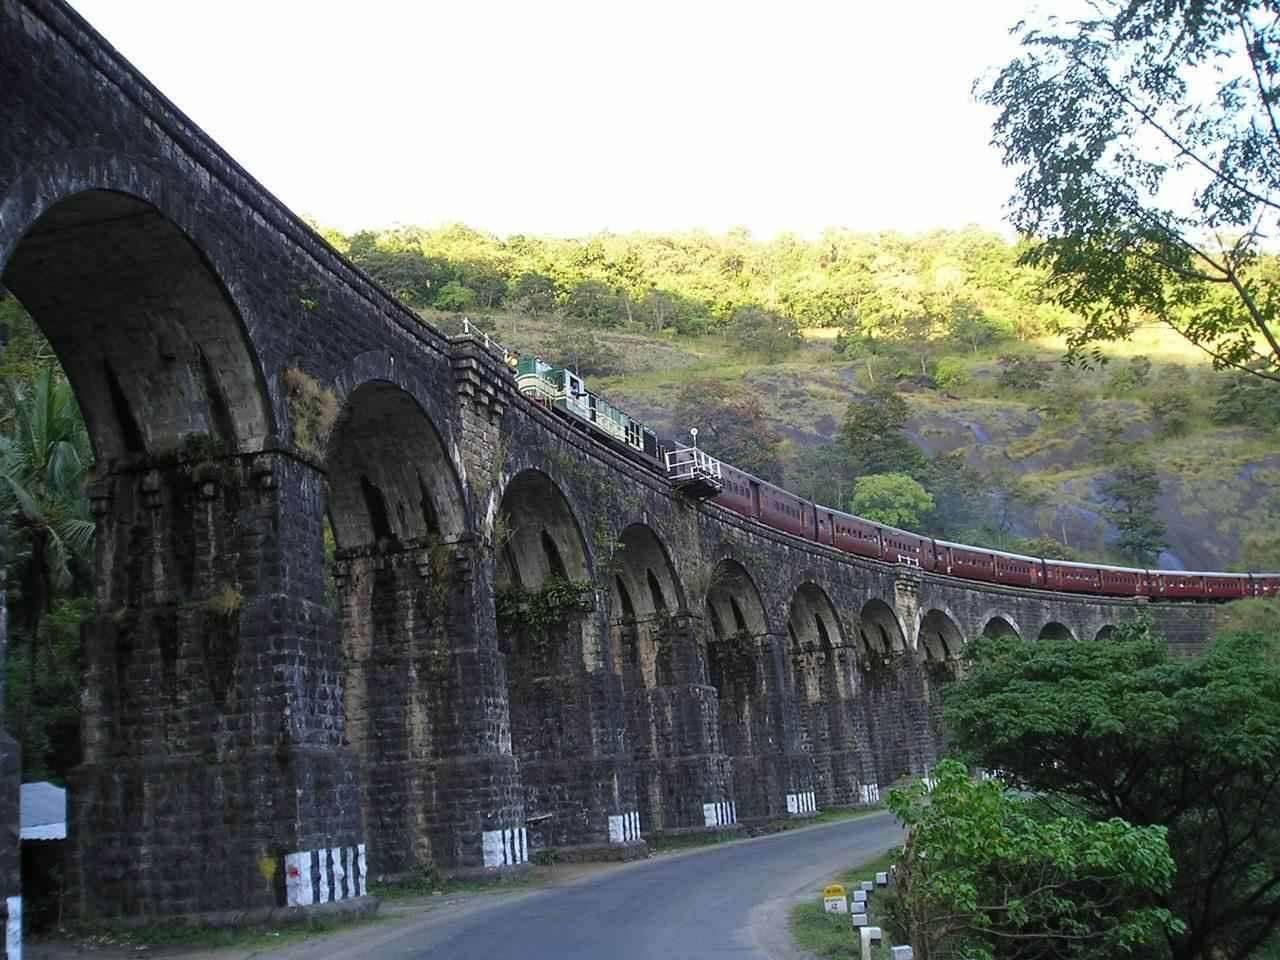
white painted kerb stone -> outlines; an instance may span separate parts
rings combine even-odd
[[[619,844],[639,841],[641,837],[639,815],[637,810],[619,815],[613,815],[609,817],[609,834],[611,843]]]
[[[788,814],[797,815],[816,812],[816,794],[812,791],[807,792],[787,794],[786,798]]]
[[[8,960],[21,960],[22,954],[22,935],[23,931],[22,918],[22,896],[14,896],[6,898],[7,916],[5,939],[5,946]]]
[[[483,860],[486,868],[520,865],[528,861],[527,832],[523,826],[482,832],[482,842]]]
[[[352,847],[336,848],[324,848],[314,851],[302,851],[286,854],[284,859],[287,906],[306,906],[355,898],[367,895],[367,853],[364,843]]]
[[[713,803],[704,803],[703,808],[705,826],[710,827],[731,825],[736,823],[736,804],[727,800]]]

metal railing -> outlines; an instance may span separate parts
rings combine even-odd
[[[704,480],[712,481],[718,486],[721,481],[721,462],[697,448],[680,445],[674,449],[666,451],[665,456],[667,473],[670,480],[677,483]]]
[[[510,353],[506,347],[488,335],[488,333],[472,325],[464,315],[463,320],[464,334],[475,338],[481,341],[486,350],[502,358],[505,362]]]

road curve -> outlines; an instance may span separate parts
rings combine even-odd
[[[308,943],[305,956],[350,960],[378,957],[402,960],[678,960],[727,957],[736,960],[791,960],[795,957],[786,928],[787,910],[798,899],[815,894],[815,889],[834,874],[878,854],[901,840],[901,831],[887,812],[861,818],[722,845],[683,854],[661,856],[598,873],[569,885],[509,895],[477,897],[452,909],[432,910],[403,924],[352,931],[328,943]]]

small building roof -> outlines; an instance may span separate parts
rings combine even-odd
[[[21,840],[60,840],[66,838],[66,790],[48,782],[22,783],[20,799]]]

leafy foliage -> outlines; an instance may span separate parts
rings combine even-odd
[[[0,313],[10,338],[0,359],[0,368],[11,373],[2,395],[4,432],[0,436],[0,522],[7,524],[10,549],[7,568],[10,641],[5,669],[5,723],[21,743],[24,777],[62,779],[79,761],[80,623],[91,614],[92,556],[94,527],[83,490],[92,457],[87,432],[70,387],[57,371],[47,343],[15,301],[0,300]]]
[[[742,385],[715,379],[699,379],[687,383],[676,396],[674,414],[676,422],[699,428],[698,443],[718,458],[765,479],[780,479],[780,438],[769,424],[758,396]]]
[[[934,500],[919,482],[904,474],[891,473],[865,475],[857,479],[849,506],[852,512],[867,519],[901,528],[918,528],[923,517],[934,509]]]
[[[1144,566],[1151,565],[1166,545],[1164,541],[1165,526],[1156,516],[1161,483],[1154,465],[1149,460],[1134,456],[1122,462],[1102,484],[1102,493],[1110,505],[1104,512],[1107,518],[1117,529],[1116,545],[1133,563]]]
[[[948,692],[944,718],[954,746],[975,764],[1000,770],[1013,786],[1033,792],[1058,813],[1104,821],[1115,817],[1139,826],[1163,825],[1178,872],[1171,888],[1156,899],[1186,925],[1163,944],[1151,944],[1154,953],[1184,960],[1210,956],[1228,960],[1246,957],[1273,936],[1280,921],[1280,801],[1276,773],[1280,765],[1280,677],[1275,641],[1253,633],[1220,637],[1208,651],[1194,659],[1172,660],[1163,639],[1152,634],[1148,623],[1138,622],[1120,626],[1106,643],[980,637],[970,647],[968,672]]]
[[[973,960],[1004,958],[1109,958],[1125,954],[1163,936],[1180,934],[1182,926],[1167,909],[1150,901],[1169,892],[1175,871],[1162,826],[1133,826],[1120,819],[1092,820],[1081,816],[1052,816],[1034,799],[1009,793],[996,781],[971,782],[964,765],[949,759],[936,767],[932,790],[921,784],[891,792],[887,804],[909,830],[909,838],[897,874],[891,913],[897,936],[927,960],[952,957]]]
[[[849,454],[852,471],[857,476],[888,473],[898,473],[915,476],[923,471],[925,459],[923,453],[901,432],[910,417],[910,408],[891,385],[881,384],[868,393],[862,401],[850,403],[842,427],[841,438]]]
[[[1074,357],[1087,359],[1091,342],[1128,337],[1145,318],[1163,321],[1209,353],[1217,363],[1280,381],[1276,263],[1266,252],[1273,243],[1280,201],[1280,120],[1276,117],[1279,35],[1274,6],[1264,0],[1217,0],[1188,4],[1138,0],[1099,0],[1081,17],[1020,24],[1021,51],[980,93],[980,98],[1000,111],[994,127],[995,142],[1019,173],[1012,220],[1021,233],[1038,238],[1023,262],[1048,268],[1059,303],[1083,316],[1085,322],[1068,333]]]
[[[536,632],[564,622],[573,615],[586,609],[592,590],[591,583],[553,576],[547,578],[537,590],[529,591],[514,587],[498,590],[495,597],[497,621],[503,630],[523,629]]]

